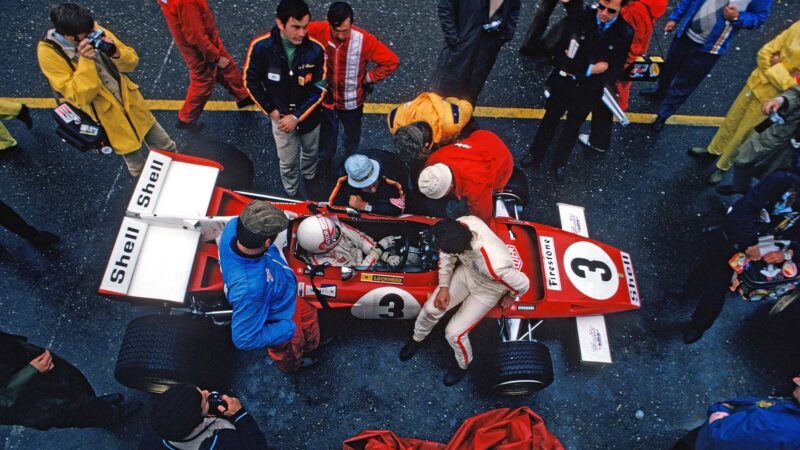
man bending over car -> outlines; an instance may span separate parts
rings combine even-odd
[[[421,346],[423,341],[447,311],[460,306],[459,310],[453,315],[445,331],[445,337],[454,351],[457,364],[449,369],[444,380],[445,385],[450,386],[457,383],[466,375],[467,369],[473,358],[468,332],[499,302],[503,308],[511,306],[517,297],[525,293],[529,287],[529,280],[525,274],[516,269],[506,246],[482,220],[474,216],[465,216],[458,219],[443,219],[430,228],[440,250],[439,261],[439,285],[423,306],[416,320],[413,335],[400,351],[400,360],[405,361],[411,358]]]
[[[339,222],[337,218],[320,215],[316,215],[305,219],[298,225],[297,236],[299,246],[309,253],[310,263],[319,265],[327,263],[332,266],[354,266],[372,268],[380,260],[391,266],[398,266],[401,260],[399,256],[391,254],[389,250],[400,237],[396,236],[388,236],[375,243],[373,239],[353,227]]]
[[[293,272],[274,243],[276,236],[287,229],[289,220],[281,210],[265,201],[253,201],[246,206],[238,218],[233,219],[224,227],[219,244],[219,259],[226,296],[233,309],[231,326],[233,344],[240,350],[266,349],[278,368],[286,373],[314,365],[318,359],[311,353],[319,347],[320,335],[316,309],[301,298],[296,298],[297,281]]]

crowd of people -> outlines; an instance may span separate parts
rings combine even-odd
[[[473,359],[468,332],[492,307],[508,305],[529,288],[529,279],[515,267],[507,248],[492,230],[492,194],[504,190],[515,171],[513,155],[497,134],[479,127],[471,116],[500,49],[515,36],[521,0],[438,0],[438,15],[445,40],[428,88],[387,115],[387,126],[394,139],[392,149],[365,149],[360,146],[365,100],[378,83],[390,76],[401,63],[397,55],[372,33],[355,25],[352,5],[338,0],[329,6],[325,20],[312,21],[311,8],[302,0],[279,0],[272,29],[252,39],[240,66],[225,48],[206,0],[162,0],[158,1],[174,41],[187,65],[190,82],[175,128],[201,134],[201,114],[217,83],[222,85],[241,109],[254,105],[270,121],[284,193],[291,198],[308,198],[308,184],[332,173],[337,177],[328,199],[331,206],[390,216],[413,213],[443,218],[431,228],[441,254],[437,287],[418,315],[412,335],[400,351],[400,360],[412,359],[444,313],[457,308],[444,332],[455,356],[443,381],[448,387],[462,381]],[[791,244],[770,249],[761,244],[765,223],[779,223],[793,208],[800,186],[797,152],[800,140],[800,20],[760,48],[754,69],[710,144],[688,149],[693,157],[720,157],[707,183],[717,185],[732,168],[732,182],[716,187],[721,195],[743,194],[713,233],[699,269],[687,282],[683,294],[697,302],[696,311],[682,333],[686,344],[697,342],[719,314],[736,260],[778,265],[788,274],[800,258],[800,243],[792,226],[768,230]],[[633,63],[648,52],[650,38],[667,7],[667,0],[601,0],[587,7],[582,0],[560,0],[567,16],[544,33],[557,1],[540,0],[520,51],[523,55],[546,60],[554,67],[547,80],[545,114],[527,154],[518,163],[524,167],[543,165],[561,119],[566,114],[550,167],[556,180],[565,180],[570,156],[576,144],[604,153],[610,148],[613,113],[603,98],[608,89],[622,111],[627,109]],[[92,12],[77,3],[60,3],[49,10],[52,27],[37,44],[38,65],[56,95],[97,121],[132,176],[140,175],[150,147],[177,153],[180,149],[151,112],[130,76],[140,60],[135,50],[94,20]],[[254,201],[224,228],[218,247],[226,296],[233,309],[231,328],[233,345],[240,350],[266,349],[280,370],[290,372],[314,367],[328,339],[321,335],[316,309],[297,295],[296,280],[274,243],[290,222],[283,212],[266,201]],[[0,378],[0,421],[38,428],[116,426],[141,407],[117,394],[96,397],[87,380],[70,364],[17,336],[0,334],[3,345]],[[640,94],[659,103],[651,130],[657,134],[703,81],[740,30],[759,28],[769,17],[772,0],[679,0],[662,30],[676,33],[655,87]],[[177,385],[161,396],[151,413],[152,432],[143,439],[141,448],[265,448],[267,444],[255,421],[236,398],[189,385]],[[707,423],[682,439],[680,448],[772,448],[783,442],[798,445],[800,412],[798,387],[792,400],[738,400],[713,405]],[[397,265],[394,235],[377,240],[331,216],[319,215],[303,219],[296,236],[311,263],[350,266]],[[0,201],[1,224],[41,249],[57,244],[57,235],[34,228]],[[26,105],[1,102],[0,119],[20,119],[29,129],[33,123]],[[18,143],[0,125],[0,152],[15,151]],[[763,423],[763,414],[775,417],[770,428],[737,428],[728,424]],[[580,134],[580,127],[591,112],[593,119],[590,134]],[[49,385],[65,386],[68,397]],[[339,158],[339,128],[343,151]]]

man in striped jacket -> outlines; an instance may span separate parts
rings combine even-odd
[[[373,85],[389,76],[399,66],[399,57],[370,33],[353,25],[353,9],[347,2],[338,1],[331,4],[327,14],[327,21],[317,21],[309,24],[308,31],[311,38],[323,44],[327,58],[328,90],[323,102],[322,112],[324,116],[320,133],[319,159],[322,172],[329,166],[336,153],[338,133],[340,122],[343,129],[344,156],[348,156],[357,150],[360,140],[364,102]],[[368,70],[368,63],[375,66]]]
[[[512,305],[516,297],[523,295],[529,288],[530,281],[526,275],[515,268],[511,257],[504,243],[482,220],[474,216],[465,216],[458,219],[443,219],[431,228],[440,250],[439,267],[439,285],[420,311],[416,321],[413,335],[400,351],[400,359],[404,361],[410,359],[420,347],[423,341],[447,311],[461,305],[459,309],[452,317],[445,330],[445,337],[454,351],[457,364],[449,369],[443,383],[448,386],[458,383],[466,374],[467,369],[473,358],[468,332],[498,303],[504,308]]]

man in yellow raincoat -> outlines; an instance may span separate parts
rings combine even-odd
[[[708,147],[690,147],[689,153],[696,156],[711,155],[719,156],[715,171],[709,176],[708,183],[714,185],[720,182],[725,173],[732,165],[736,150],[744,141],[753,129],[766,118],[761,110],[761,104],[800,83],[800,20],[791,26],[761,48],[757,55],[757,67],[752,72],[727,114],[723,123],[718,130]]]
[[[114,34],[95,23],[90,10],[76,3],[61,3],[51,8],[50,16],[55,28],[49,30],[37,47],[37,54],[40,67],[53,89],[70,103],[100,122],[106,133],[114,152],[122,156],[132,176],[139,176],[147,156],[140,150],[143,142],[150,148],[175,151],[175,143],[164,130],[147,107],[137,85],[126,75],[135,69],[139,60],[136,50],[123,44]],[[102,30],[104,35],[101,39],[112,46],[108,51],[98,50],[86,38],[93,30]]]

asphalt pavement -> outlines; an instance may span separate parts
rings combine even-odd
[[[236,354],[231,390],[256,418],[272,446],[279,449],[340,449],[342,440],[364,429],[393,429],[398,435],[446,442],[464,418],[494,408],[527,405],[543,417],[549,429],[570,449],[665,449],[704,419],[707,404],[741,395],[789,394],[790,376],[800,371],[800,307],[772,319],[767,316],[768,305],[730,299],[714,327],[696,344],[685,346],[679,332],[694,306],[666,292],[687,276],[705,242],[700,228],[720,221],[724,201],[702,183],[713,167],[686,156],[686,147],[708,143],[716,130],[710,127],[668,125],[659,136],[652,136],[644,124],[616,128],[611,150],[604,155],[575,149],[565,181],[557,182],[544,170],[528,170],[532,199],[524,217],[537,222],[558,226],[557,201],[585,206],[591,237],[628,251],[633,259],[643,300],[641,310],[606,317],[614,364],[592,367],[579,363],[573,319],[546,321],[538,336],[552,351],[556,381],[542,392],[520,398],[500,398],[485,392],[480,374],[496,332],[493,323],[483,323],[472,333],[477,352],[475,368],[462,383],[448,389],[440,381],[452,355],[438,327],[418,356],[403,364],[396,357],[413,323],[365,321],[337,312],[334,340],[316,369],[294,375],[282,374],[260,351]],[[119,343],[128,320],[148,312],[141,308],[102,298],[96,291],[134,183],[119,158],[80,154],[55,138],[49,109],[34,109],[34,130],[28,131],[18,122],[6,123],[24,150],[0,158],[0,197],[34,225],[57,233],[63,240],[54,252],[40,253],[9,232],[0,229],[0,315],[3,331],[28,336],[32,342],[48,347],[83,370],[99,393],[118,392],[146,401],[148,396],[117,384],[112,375]],[[401,67],[368,98],[376,104],[407,101],[429,86],[431,70],[443,40],[432,0],[355,0],[356,23],[377,35],[400,55]],[[188,83],[186,68],[172,42],[156,0],[125,1],[89,1],[98,21],[139,52],[140,64],[133,76],[147,99],[182,100]],[[2,11],[0,38],[5,44],[6,63],[0,66],[0,97],[48,98],[51,94],[34,58],[36,41],[49,26],[47,1],[0,0]],[[701,116],[723,116],[752,69],[758,48],[798,18],[797,0],[775,1],[769,21],[759,30],[744,30],[680,113]],[[282,195],[274,146],[266,120],[256,111],[207,111],[201,119],[207,126],[200,139],[224,142],[244,151],[255,163],[255,190]],[[479,100],[479,105],[509,108],[543,108],[542,86],[549,70],[516,53],[536,2],[525,2],[516,38],[505,46]],[[0,440],[6,449],[134,448],[147,423],[143,413],[118,430],[38,430],[0,426]],[[249,39],[268,30],[274,22],[275,0],[209,0],[227,48],[241,62]],[[481,118],[479,124],[501,136],[519,160],[536,132],[537,120]],[[362,147],[389,148],[392,143],[382,115],[366,115]],[[192,136],[175,129],[176,110],[157,110],[155,115],[182,148],[192,146]],[[634,95],[641,87],[635,85],[630,111],[652,113],[656,106]],[[652,53],[665,52],[670,40],[659,32]],[[313,18],[323,18],[328,3],[311,1]],[[220,87],[213,99],[229,100]]]

